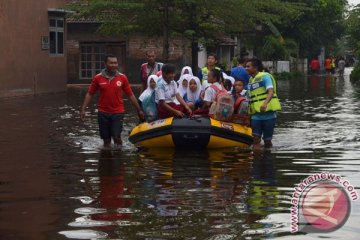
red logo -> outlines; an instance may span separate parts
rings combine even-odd
[[[339,228],[344,225],[347,220],[349,216],[350,210],[350,202],[349,198],[347,194],[341,186],[337,184],[325,181],[326,182],[320,182],[311,187],[304,192],[302,199],[301,206],[302,214],[304,218],[305,224],[308,227],[312,227],[314,231],[328,232],[333,231]]]
[[[121,87],[122,83],[121,81],[117,81],[116,85],[117,83],[117,86]]]

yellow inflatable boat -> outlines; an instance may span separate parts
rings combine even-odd
[[[155,147],[180,147],[203,148],[222,148],[233,147],[248,148],[253,142],[251,128],[238,124],[218,121],[208,117],[172,118],[162,119],[148,123],[142,123],[131,130],[129,137],[129,141],[139,147],[144,147],[148,148]]]

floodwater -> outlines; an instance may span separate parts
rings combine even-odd
[[[253,153],[245,150],[227,149],[213,151],[137,150],[127,139],[127,134],[137,121],[133,110],[128,105],[123,135],[124,148],[107,151],[101,150],[101,142],[98,135],[94,100],[89,112],[90,116],[83,124],[77,114],[86,91],[77,89],[69,89],[67,93],[1,100],[0,105],[0,239],[159,239],[265,239],[269,238],[292,239],[358,239],[360,215],[358,201],[351,201],[350,217],[342,227],[332,233],[291,233],[291,198],[295,188],[302,180],[310,175],[326,171],[339,175],[357,189],[360,185],[360,89],[349,82],[348,75],[343,78],[313,77],[288,81],[278,81],[279,95],[283,104],[283,111],[279,113],[274,139],[274,149],[270,152]]]

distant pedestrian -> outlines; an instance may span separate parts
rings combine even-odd
[[[338,71],[340,76],[343,76],[344,75],[344,71],[346,63],[343,57],[341,57],[338,63]]]
[[[156,55],[154,50],[148,50],[146,53],[147,62],[142,64],[140,69],[141,81],[142,86],[141,87],[141,92],[143,92],[146,88],[147,90],[147,80],[150,75],[157,75],[159,71],[160,72],[163,65],[164,64],[160,62],[156,62]]]
[[[325,60],[325,64],[324,62],[325,66],[324,65],[326,72],[326,73],[331,74],[332,69],[331,65],[331,61],[332,61],[330,57],[327,57]]]
[[[115,145],[122,145],[121,134],[123,125],[124,105],[122,95],[122,91],[127,95],[132,105],[136,108],[140,120],[144,121],[144,114],[139,105],[137,100],[134,95],[126,76],[118,71],[118,64],[117,57],[113,55],[107,55],[105,58],[105,69],[103,70],[93,78],[92,82],[86,95],[81,109],[80,116],[83,121],[86,115],[85,110],[90,103],[94,94],[98,91],[100,92],[98,103],[98,121],[100,133],[100,137],[103,139],[104,145],[106,148],[111,146],[111,139],[113,139]]]
[[[336,58],[334,57],[332,58],[331,59],[331,73],[334,74],[335,74],[336,70]]]
[[[310,69],[313,74],[315,74],[319,73],[320,67],[320,63],[317,57],[315,59],[314,57],[311,61],[310,65]]]

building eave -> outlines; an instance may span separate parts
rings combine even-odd
[[[75,13],[74,11],[64,9],[54,8],[48,8],[48,13],[62,14],[66,14]]]

